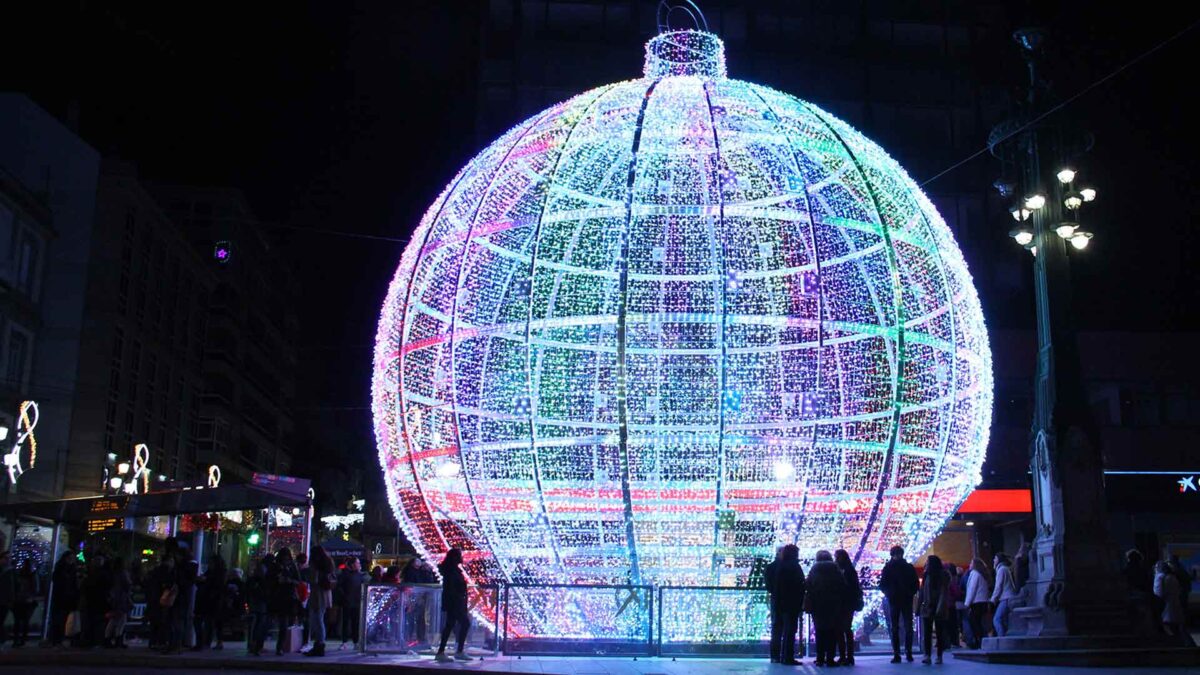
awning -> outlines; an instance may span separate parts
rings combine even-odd
[[[103,518],[136,517],[264,509],[270,507],[307,506],[310,480],[282,477],[285,481],[267,480],[256,475],[254,483],[204,488],[159,491],[136,495],[100,496],[48,501],[0,504],[0,514],[10,518],[17,517],[39,518],[71,525],[81,525],[90,520]]]

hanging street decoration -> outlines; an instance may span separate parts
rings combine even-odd
[[[894,544],[919,556],[978,482],[989,435],[992,401],[991,352],[974,284],[950,229],[909,175],[878,146],[832,114],[790,95],[726,76],[723,42],[708,31],[669,31],[647,42],[644,77],[593,89],[539,113],[502,136],[465,166],[430,207],[404,252],[383,304],[374,356],[373,407],[379,455],[393,508],[415,547],[429,557],[460,546],[470,582],[749,586],[752,571],[781,544],[796,542],[807,559],[820,549],[847,549],[871,587]],[[571,596],[517,589],[510,598],[509,627],[519,634],[579,637],[644,633],[644,616],[600,593]],[[482,620],[495,622],[494,607],[476,609]]]
[[[208,472],[207,487],[212,488],[220,487],[219,486],[221,479],[221,472],[218,465],[214,464],[208,468]]]
[[[39,407],[35,401],[28,400],[22,402],[19,407],[16,435],[12,448],[3,458],[11,484],[15,485],[23,473],[34,468],[37,458],[37,440],[33,432],[39,421]],[[21,452],[27,444],[29,451],[29,459],[27,467],[23,467],[21,461]]]

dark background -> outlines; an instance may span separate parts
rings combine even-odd
[[[102,153],[135,162],[142,176],[151,181],[239,187],[287,253],[302,282],[297,465],[320,462],[317,450],[335,434],[350,454],[331,455],[373,465],[369,407],[371,352],[379,305],[408,236],[429,202],[488,138],[477,138],[478,120],[498,129],[517,123],[480,108],[478,92],[485,6],[473,0],[406,0],[370,2],[280,3],[45,2],[0,9],[0,90],[24,91],[52,113],[77,125],[80,135]],[[1098,141],[1081,169],[1100,192],[1088,224],[1097,237],[1073,266],[1076,313],[1082,329],[1181,331],[1200,327],[1197,282],[1197,146],[1194,65],[1200,62],[1200,30],[1194,30],[1074,102],[1060,115],[1093,131]],[[1197,10],[1157,3],[1154,8],[1091,2],[1011,3],[1006,19],[1014,28],[1031,23],[1048,25],[1056,39],[1055,91],[1068,97],[1196,21]],[[1005,236],[1012,220],[998,212],[963,245],[972,268],[1023,254]],[[988,325],[1001,328],[1031,328],[1034,308],[1028,282],[1000,296],[981,289]],[[1003,43],[971,65],[983,76],[1019,85],[1025,73],[1015,46]],[[607,66],[580,62],[576,92],[609,81]],[[968,165],[996,163],[986,152]]]

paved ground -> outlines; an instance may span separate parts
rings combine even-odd
[[[135,648],[119,652],[96,650],[87,651],[27,648],[0,653],[0,675],[27,673],[46,668],[69,675],[131,675],[160,673],[165,668],[187,668],[189,674],[209,673],[225,675],[268,671],[290,673],[335,672],[388,673],[395,675],[454,672],[527,673],[573,675],[773,675],[781,673],[825,673],[830,669],[817,669],[808,659],[802,667],[787,667],[746,659],[708,659],[608,658],[489,657],[466,664],[436,664],[429,657],[383,656],[362,656],[350,651],[332,652],[326,658],[307,658],[299,655],[251,657],[234,650],[192,653],[170,657]],[[925,666],[920,663],[892,665],[886,656],[863,656],[852,672],[858,675],[888,674],[893,675],[952,672],[958,675],[1103,675],[1107,673],[1200,673],[1200,668],[1078,668],[988,665],[955,660],[948,655],[944,666]]]

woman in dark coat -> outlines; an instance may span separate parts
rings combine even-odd
[[[854,614],[863,608],[863,593],[857,572],[847,551],[838,549],[833,556],[845,583],[845,593],[842,600],[842,617],[839,623],[837,635],[837,646],[839,654],[838,665],[854,665],[854,633],[852,625]]]
[[[926,664],[931,663],[932,640],[935,627],[937,633],[936,664],[943,663],[943,653],[947,644],[948,621],[950,614],[949,609],[953,604],[949,591],[950,577],[938,556],[930,555],[927,559],[924,576],[919,593],[919,613],[921,618],[924,655],[922,662]]]
[[[809,611],[813,620],[816,637],[816,666],[835,665],[837,642],[837,632],[843,621],[843,601],[846,595],[846,584],[841,572],[828,551],[822,550],[817,552],[814,564],[809,572],[807,580],[807,591],[809,598]]]
[[[435,660],[445,662],[454,660],[465,661],[473,660],[464,651],[464,645],[469,626],[469,616],[466,578],[461,569],[462,553],[459,548],[451,548],[438,568],[442,578],[442,611],[446,613],[445,623],[442,631],[440,645]],[[453,659],[444,653],[450,634],[457,627],[456,652]]]

